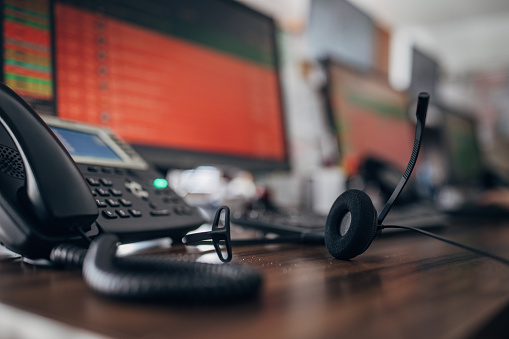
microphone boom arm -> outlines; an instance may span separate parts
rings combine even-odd
[[[422,140],[429,100],[429,94],[423,92],[419,94],[416,113],[417,120],[416,125],[416,130],[412,153],[410,160],[404,173],[398,184],[385,205],[377,220],[377,225],[380,227],[388,213],[410,177],[417,160]]]

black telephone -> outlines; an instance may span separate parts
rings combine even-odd
[[[184,237],[186,233],[203,224],[205,220],[197,209],[188,205],[168,187],[155,171],[127,144],[116,137],[108,129],[47,117],[41,118],[22,98],[0,82],[0,244],[28,259],[41,259],[57,265],[82,268],[85,281],[97,293],[111,297],[135,299],[169,299],[210,301],[251,296],[259,290],[262,278],[254,270],[238,265],[214,265],[165,257],[116,257],[116,250],[119,243],[145,240],[170,236],[175,242],[211,239],[220,259],[226,263],[232,258],[229,234],[229,209],[223,206],[216,214],[212,231]],[[226,241],[228,258],[222,257],[219,241]],[[226,213],[226,225],[221,228],[218,224],[222,210]]]
[[[205,220],[195,208],[189,206],[169,188],[154,186],[154,179],[161,177],[132,148],[107,130],[82,124],[63,121],[53,117],[42,118],[11,89],[0,83],[0,242],[8,248],[28,258],[47,258],[51,249],[57,243],[81,239],[83,233],[92,237],[102,232],[116,234],[122,241],[129,242],[171,235],[177,241],[188,232],[203,224]]]

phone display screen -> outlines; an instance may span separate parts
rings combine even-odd
[[[99,135],[82,131],[73,130],[52,126],[51,129],[59,139],[67,150],[72,156],[77,156],[98,158],[105,159],[122,161],[121,157],[106,144]]]

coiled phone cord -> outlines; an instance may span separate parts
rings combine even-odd
[[[119,238],[111,234],[104,234],[95,239],[87,250],[72,244],[64,244],[58,245],[51,251],[50,260],[55,264],[68,267],[82,267],[83,276],[88,286],[101,295],[124,299],[162,299],[178,301],[197,301],[206,302],[222,300],[233,300],[254,295],[259,289],[261,285],[261,277],[256,271],[245,266],[230,264],[217,265],[190,261],[184,258],[174,258],[145,255],[133,257],[117,257],[115,254]]]
[[[88,250],[73,244],[60,244],[55,246],[50,253],[50,260],[54,265],[72,268],[77,268],[81,267],[85,281],[93,290],[102,295],[122,299],[161,299],[177,301],[193,301],[206,302],[232,300],[254,296],[260,289],[262,281],[259,273],[249,267],[233,264],[224,264],[220,265],[195,262],[183,257],[164,257],[152,255],[144,255],[128,257],[117,257],[116,252],[119,241],[118,236],[111,234],[102,234],[92,241]],[[229,217],[223,231],[218,228],[219,216],[223,209],[228,217],[230,210],[223,206],[218,211],[214,220],[213,231],[200,234],[197,236],[208,236],[212,238],[220,259],[225,262],[231,260],[231,245],[229,241]],[[222,258],[219,247],[219,240],[228,238],[228,258]]]

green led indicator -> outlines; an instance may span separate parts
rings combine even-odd
[[[163,189],[167,187],[168,187],[168,181],[163,178],[156,178],[153,183],[154,187],[159,189]]]

